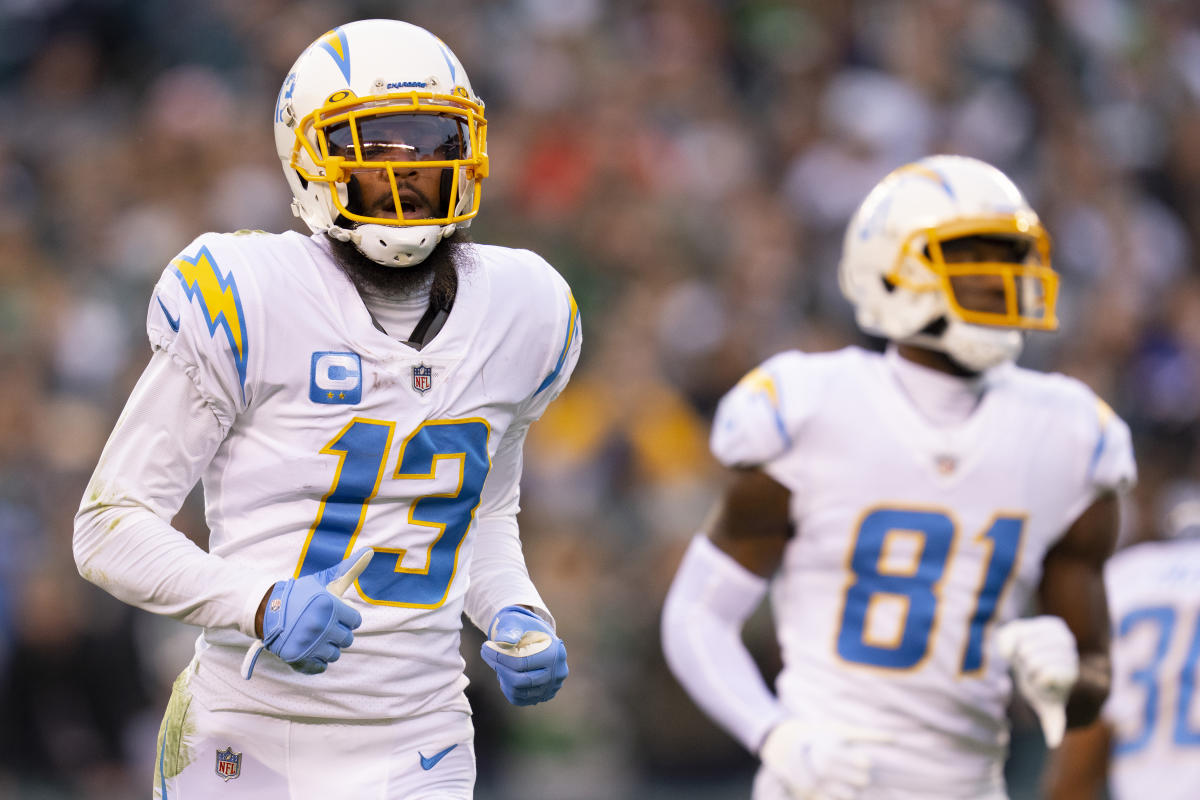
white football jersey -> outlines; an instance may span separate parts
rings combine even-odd
[[[576,305],[565,282],[544,260],[527,251],[473,244],[471,263],[459,269],[458,296],[442,330],[420,351],[379,330],[351,282],[332,259],[323,235],[245,233],[201,236],[165,269],[150,303],[147,328],[152,347],[168,352],[186,370],[227,433],[202,475],[211,552],[233,565],[249,565],[282,579],[318,572],[366,545],[375,549],[373,560],[345,597],[364,617],[352,646],[321,676],[301,675],[276,658],[260,658],[250,682],[239,678],[239,666],[251,639],[234,628],[206,628],[198,643],[193,682],[211,707],[318,718],[392,718],[467,707],[459,635],[477,530],[490,515],[515,518],[521,442],[528,426],[564,386],[577,358],[580,333]]]
[[[966,797],[1002,795],[1010,677],[990,634],[995,626],[1018,615],[1038,583],[1044,554],[1101,492],[1130,483],[1136,477],[1128,429],[1094,394],[1074,379],[1006,366],[989,371],[980,403],[963,423],[943,428],[932,425],[907,398],[883,355],[852,348],[825,354],[781,353],[750,373],[720,403],[712,433],[713,452],[725,465],[759,466],[791,491],[791,517],[796,530],[772,585],[772,602],[784,666],[775,687],[788,712],[817,724],[840,723],[890,735],[872,754],[876,787],[866,797]]]
[[[1109,787],[1114,800],[1152,797],[1156,800],[1192,799],[1200,794],[1200,694],[1196,690],[1197,669],[1200,664],[1200,539],[1141,543],[1117,553],[1106,566],[1106,581],[1112,624],[1113,685],[1103,716],[1113,729]]]

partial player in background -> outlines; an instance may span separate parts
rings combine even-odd
[[[1106,787],[1112,800],[1190,800],[1200,796],[1200,695],[1197,691],[1197,672],[1200,667],[1200,486],[1184,483],[1166,494],[1158,526],[1162,539],[1135,544],[1118,552],[1109,562],[1105,575],[1112,621],[1112,690],[1098,723],[1068,734],[1053,761],[1047,795],[1052,800],[1098,800]]]
[[[463,232],[477,212],[488,165],[484,109],[459,61],[441,40],[422,29],[396,20],[366,20],[335,28],[304,50],[283,83],[274,112],[277,151],[299,215],[313,234],[203,234],[166,267],[149,303],[147,329],[153,353],[100,459],[76,518],[74,546],[80,574],[128,603],[202,627],[194,659],[177,680],[160,730],[154,795],[165,798],[470,798],[475,780],[473,734],[460,641],[463,612],[489,636],[481,651],[511,703],[529,705],[553,698],[567,674],[566,650],[525,566],[516,519],[525,433],[569,380],[581,347],[578,311],[567,284],[544,260],[530,252],[469,243]],[[210,535],[207,553],[168,524],[198,479],[203,482]]]
[[[998,799],[1006,796],[1002,770],[1009,738],[1006,711],[1013,681],[1037,711],[1051,747],[1064,730],[1093,721],[1108,689],[1108,630],[1102,571],[1117,534],[1119,492],[1136,478],[1127,426],[1077,380],[1015,367],[1024,329],[1054,329],[1057,277],[1050,267],[1048,237],[1017,187],[997,169],[973,159],[935,155],[893,171],[866,198],[847,227],[840,269],[841,285],[864,331],[890,340],[884,355],[852,347],[825,354],[780,353],[750,373],[721,401],[712,429],[712,450],[734,474],[705,532],[695,537],[670,588],[661,622],[667,662],[695,702],[763,761],[754,785],[754,798]],[[741,627],[769,590],[784,665],[773,692],[767,687],[740,638]],[[1017,618],[1036,599],[1041,617]]]

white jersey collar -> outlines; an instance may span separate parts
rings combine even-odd
[[[903,357],[893,343],[887,349],[884,357],[889,371],[917,410],[936,427],[956,426],[967,420],[976,409],[987,388],[986,374],[971,378],[959,377],[920,365]]]

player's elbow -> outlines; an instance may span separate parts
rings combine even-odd
[[[698,640],[710,643],[738,638],[738,631],[720,622],[703,603],[676,585],[672,587],[665,598],[660,619],[660,639],[665,660],[670,670],[682,684],[687,685],[691,667],[704,658],[703,648],[698,646]]]
[[[77,570],[82,577],[92,583],[98,583],[94,562],[98,549],[95,544],[99,538],[99,531],[102,525],[100,519],[106,507],[93,502],[89,503],[86,498],[74,517],[72,541],[72,550]]]
[[[74,519],[72,542],[72,552],[78,572],[85,580],[105,588],[105,571],[100,563],[104,556],[106,542],[110,542],[119,529],[129,510],[104,500],[89,486],[88,493],[83,499]]]
[[[677,591],[669,591],[664,602],[660,618],[660,640],[665,660],[672,673],[679,677],[681,664],[687,660],[684,643],[690,623],[687,604],[681,599]]]

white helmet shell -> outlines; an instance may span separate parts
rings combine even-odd
[[[478,211],[481,181],[487,176],[486,123],[482,107],[459,60],[439,38],[419,27],[396,20],[373,19],[348,23],[321,36],[300,55],[284,81],[275,107],[274,128],[277,153],[293,196],[293,211],[314,232],[324,232],[344,241],[352,241],[370,259],[389,266],[407,266],[422,262],[436,244],[459,226],[466,227]],[[395,193],[397,170],[404,168],[445,169],[446,207],[430,218],[406,219],[397,211],[394,217],[374,217],[348,209],[351,170],[373,169],[388,171]],[[461,151],[443,161],[371,161],[361,144],[360,127],[365,120],[406,114],[451,118],[463,130]],[[355,127],[352,147],[340,157],[332,155],[327,133],[340,125]]]
[[[1054,316],[1058,280],[1049,265],[1049,240],[1032,209],[1012,181],[994,167],[969,157],[938,155],[906,165],[887,175],[863,200],[846,229],[838,279],[843,293],[855,307],[857,324],[867,333],[943,351],[963,366],[977,372],[1016,358],[1022,346],[1022,329],[1052,330],[1058,324]],[[1025,264],[993,263],[947,264],[941,255],[941,243],[958,237],[997,235],[1029,239],[1031,253]],[[951,277],[986,274],[1003,278],[1008,309],[1003,312],[964,308],[954,294]]]

